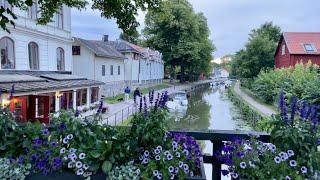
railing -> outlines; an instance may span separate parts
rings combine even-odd
[[[121,110],[116,112],[116,113],[110,115],[106,114],[105,117],[102,117],[102,123],[104,124],[116,126],[119,125],[125,125],[124,122],[129,119],[129,117],[133,115],[137,112],[138,112],[138,106],[134,105],[129,105],[131,106],[126,107]]]
[[[269,142],[270,140],[270,135],[266,133],[260,132],[249,131],[227,130],[207,130],[205,131],[172,131],[170,132],[184,133],[187,135],[194,137],[197,140],[209,140],[213,144],[213,148],[212,155],[208,154],[205,154],[203,158],[204,162],[204,163],[211,164],[212,166],[212,179],[215,180],[220,180],[221,178],[221,168],[222,162],[217,158],[214,155],[218,150],[220,153],[225,141],[230,141],[234,140],[235,137],[237,137],[245,139],[249,139],[250,138],[250,134],[254,134],[258,137],[257,139],[262,141],[265,142]]]

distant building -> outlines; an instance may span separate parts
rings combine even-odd
[[[275,55],[275,67],[278,68],[289,67],[301,62],[306,63],[309,61],[314,64],[320,65],[320,32],[286,32],[282,34],[282,35],[279,41],[277,49]]]
[[[101,81],[105,83],[102,88],[102,94],[106,96],[113,96],[118,94],[122,92],[125,87],[125,68],[124,64],[125,56],[121,52],[117,51],[114,47],[103,41],[99,40],[86,40],[79,38],[74,38],[73,49],[73,74],[86,77],[94,80]]]
[[[105,41],[111,45],[119,51],[126,57],[125,62],[125,80],[128,85],[133,86],[141,86],[150,85],[154,84],[161,83],[164,77],[164,64],[162,59],[162,55],[160,52],[139,46],[128,42],[123,40],[118,40],[114,41]]]
[[[49,115],[62,109],[68,110],[80,107],[89,107],[91,104],[99,101],[100,93],[99,88],[102,84],[101,82],[90,80],[86,78],[71,75],[72,67],[72,58],[71,17],[71,11],[69,7],[64,5],[60,7],[59,11],[54,16],[51,22],[47,25],[36,25],[36,19],[38,16],[38,6],[35,1],[31,7],[26,10],[22,10],[13,7],[5,0],[0,0],[1,7],[10,8],[19,17],[16,21],[15,28],[9,26],[10,34],[1,29],[0,32],[0,52],[1,56],[0,77],[0,106],[8,107],[14,114],[17,121],[22,122],[39,120],[40,122],[49,123]]]

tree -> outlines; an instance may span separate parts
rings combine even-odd
[[[262,25],[257,29],[253,29],[249,35],[249,39],[244,49],[237,52],[232,63],[231,62],[232,75],[235,75],[241,78],[247,78],[251,79],[257,76],[262,69],[274,68],[274,56],[277,46],[278,40],[280,39],[281,33],[280,27],[275,25],[271,22],[267,22]]]
[[[136,32],[136,28],[139,24],[136,20],[135,16],[136,16],[139,9],[143,10],[150,9],[155,9],[159,7],[160,0],[124,0],[120,1],[110,0],[93,0],[92,8],[100,11],[102,17],[111,18],[115,18],[119,27],[123,30],[128,34],[133,34]],[[79,9],[84,9],[88,3],[87,0],[38,0],[38,4],[40,17],[37,20],[38,24],[46,24],[50,22],[54,14],[58,11],[62,4]],[[14,21],[18,18],[17,17],[10,7],[5,7],[1,6],[0,11],[0,17],[1,15],[0,24],[1,28],[9,32],[10,32],[7,26],[8,24],[14,25]],[[12,6],[20,9],[25,10],[33,4],[33,0],[5,0]]]
[[[131,35],[124,32],[121,33],[119,37],[121,39],[129,42],[135,44],[141,44],[140,34],[136,31],[137,32],[132,33]]]
[[[187,78],[192,79],[197,77],[202,73],[208,74],[211,70],[210,65],[210,61],[212,58],[211,54],[214,49],[214,47],[209,39],[210,32],[207,25],[207,21],[203,14],[196,14],[191,5],[187,0],[171,0],[169,1],[163,1],[158,10],[154,10],[148,11],[145,21],[146,26],[143,33],[146,40],[145,44],[151,47],[162,52],[166,68],[171,70],[172,76],[175,71],[173,69],[180,69],[181,79],[179,80],[184,81],[184,77],[188,74]]]

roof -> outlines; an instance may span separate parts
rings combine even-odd
[[[79,43],[86,47],[91,51],[97,56],[101,57],[114,58],[123,59],[125,58],[124,55],[112,46],[106,42],[102,41],[94,40],[87,40],[79,38],[74,37],[74,40]]]
[[[71,72],[67,72],[45,71],[24,71],[8,70],[10,71],[4,70],[6,71],[0,71],[0,76],[7,78],[0,79],[0,91],[9,93],[13,85],[14,85],[16,93],[29,92],[45,91],[52,90],[57,90],[71,88],[77,88],[103,85],[104,83],[97,81],[91,80],[81,77],[72,75]],[[25,80],[21,80],[22,77]]]
[[[143,48],[139,46],[128,42],[123,40],[118,40],[114,41],[108,41],[104,43],[107,43],[112,46],[116,49],[121,52],[135,52],[141,54],[143,53]]]
[[[316,55],[320,54],[320,32],[284,32],[282,35],[283,39],[284,39],[287,46],[290,54],[316,54]],[[304,48],[304,44],[310,44],[315,48],[315,52],[306,52]]]

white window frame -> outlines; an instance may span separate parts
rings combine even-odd
[[[63,14],[64,16],[63,10],[63,6],[60,6],[59,10],[56,12],[56,27],[63,29],[64,28],[63,23],[64,23]]]
[[[38,44],[34,42],[30,42],[28,45],[29,62],[30,71],[31,70],[39,70],[39,48]],[[30,48],[35,48],[34,50]],[[32,54],[33,53],[35,54]]]

